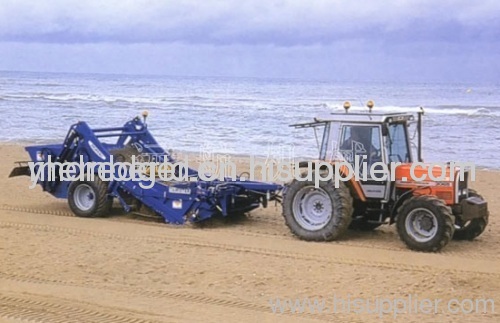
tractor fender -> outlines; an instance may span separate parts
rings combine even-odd
[[[395,202],[391,209],[390,214],[390,224],[391,224],[395,223],[398,209],[403,203],[408,198],[413,196],[416,190],[421,189],[419,188],[415,188],[407,191],[402,194],[401,195]]]

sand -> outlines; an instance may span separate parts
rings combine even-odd
[[[399,239],[393,226],[378,229],[370,233],[350,232],[343,241],[327,243],[310,243],[298,240],[291,235],[281,216],[281,208],[272,204],[267,208],[254,211],[245,220],[228,222],[216,221],[202,227],[187,225],[179,227],[137,219],[116,209],[109,218],[89,219],[73,217],[65,200],[59,200],[41,191],[40,187],[30,191],[28,177],[7,178],[15,160],[27,160],[27,155],[20,146],[2,144],[0,148],[1,160],[0,175],[0,322],[120,322],[307,322],[312,321],[361,322],[381,321],[378,314],[355,313],[338,309],[336,315],[332,312],[297,314],[273,314],[268,302],[272,298],[322,297],[329,301],[336,298],[393,299],[415,295],[420,299],[443,299],[437,315],[418,313],[382,316],[382,321],[421,322],[500,322],[500,316],[491,312],[454,315],[448,312],[446,305],[449,299],[473,299],[486,298],[500,301],[500,240],[499,203],[497,186],[500,182],[500,172],[480,171],[473,186],[487,198],[491,212],[490,223],[485,233],[473,242],[451,242],[443,252],[434,254],[413,252],[407,249]]]

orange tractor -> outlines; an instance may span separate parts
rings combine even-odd
[[[472,240],[480,235],[486,228],[489,214],[486,200],[469,186],[474,169],[449,163],[444,165],[424,164],[422,158],[422,108],[416,116],[409,113],[372,113],[373,102],[369,101],[367,113],[348,113],[350,103],[344,103],[345,113],[332,113],[332,117],[327,119],[316,119],[312,122],[292,125],[297,128],[312,128],[323,133],[319,146],[320,153],[319,160],[301,162],[298,166],[302,172],[301,176],[286,185],[283,200],[283,214],[287,225],[294,234],[303,240],[320,241],[329,241],[338,239],[344,235],[348,229],[372,230],[384,224],[395,224],[400,238],[410,249],[422,251],[438,251],[448,244],[451,239]],[[412,143],[411,134],[418,139],[418,144]]]

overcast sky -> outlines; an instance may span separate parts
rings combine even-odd
[[[422,0],[418,1],[390,0],[253,0],[198,1],[162,0],[0,0],[0,70],[20,70],[35,71],[224,76],[277,77],[308,79],[453,82],[500,82],[500,1],[496,0]]]

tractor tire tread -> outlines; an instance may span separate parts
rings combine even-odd
[[[451,240],[453,236],[455,228],[454,226],[455,220],[450,207],[446,205],[444,201],[434,196],[426,195],[422,195],[418,196],[414,196],[404,201],[398,209],[398,213],[396,221],[397,229],[401,240],[412,250],[428,252],[437,252],[446,246]],[[427,209],[431,208],[430,212],[437,213],[438,223],[441,222],[441,229],[432,240],[424,243],[418,242],[409,237],[405,230],[405,217],[412,209],[417,207],[421,207]]]
[[[289,185],[286,193],[283,199],[283,214],[287,226],[294,235],[303,240],[310,241],[330,241],[339,239],[347,230],[352,220],[353,206],[353,199],[347,186],[341,181],[339,187],[335,189],[333,181],[328,182],[320,181],[321,188],[325,190],[332,200],[333,214],[327,225],[316,231],[310,231],[302,228],[296,220],[293,213],[293,205],[295,194],[303,187],[313,184],[315,181],[303,181],[293,180]]]

